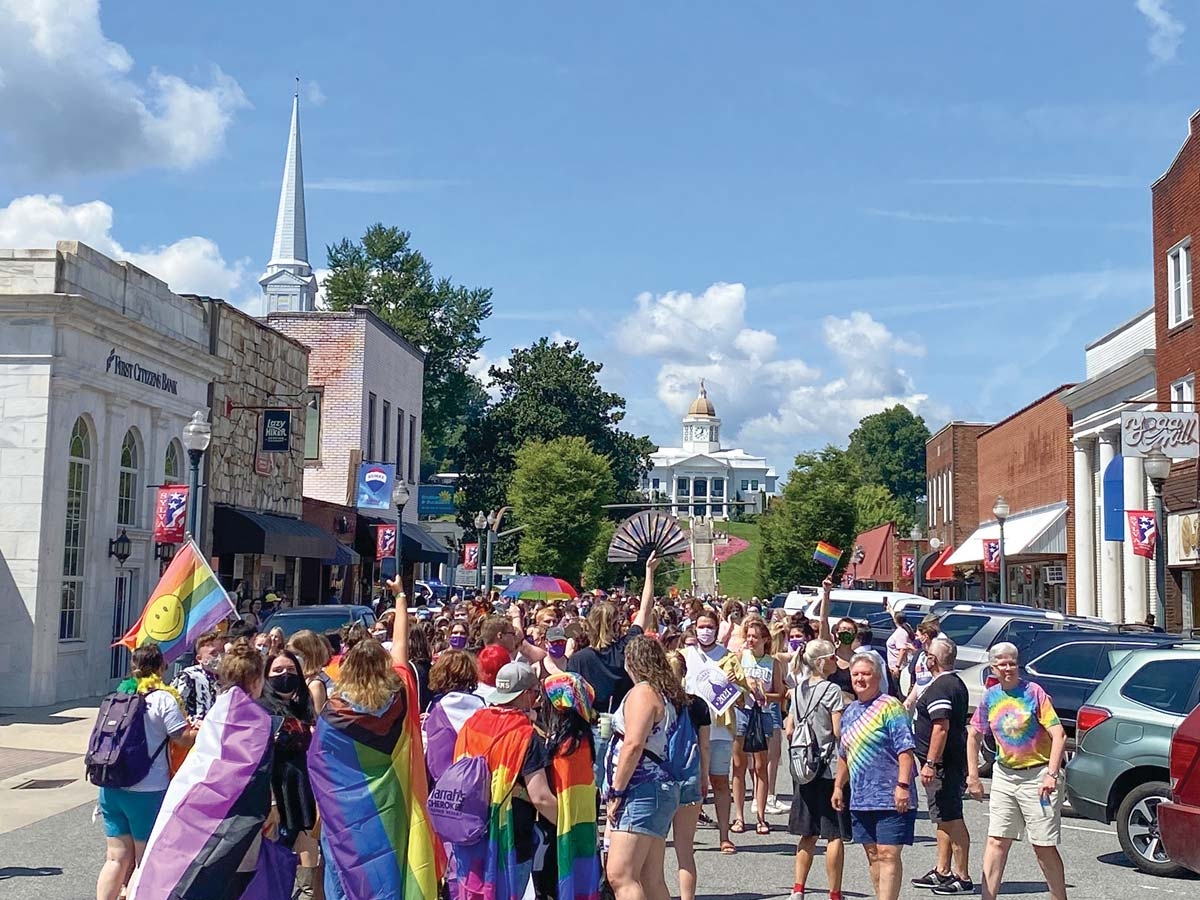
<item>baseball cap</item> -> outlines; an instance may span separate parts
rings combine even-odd
[[[560,626],[551,626],[546,630],[545,639],[547,643],[567,641],[567,637],[564,629]]]
[[[493,705],[503,705],[511,702],[527,691],[539,686],[539,682],[533,669],[525,663],[517,662],[510,662],[502,667],[497,674],[495,688],[488,696],[488,704]]]

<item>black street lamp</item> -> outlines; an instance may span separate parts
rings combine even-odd
[[[187,513],[187,533],[192,540],[196,540],[199,505],[199,471],[201,459],[211,443],[211,427],[202,411],[197,410],[182,431],[182,441],[188,454],[190,464],[189,481],[189,493]]]
[[[1008,603],[1007,571],[1004,532],[1004,524],[1010,513],[1010,507],[1003,495],[999,495],[994,503],[992,510],[999,524],[999,555],[1000,577],[1000,603]]]
[[[402,544],[403,538],[402,529],[404,508],[410,499],[411,493],[404,478],[398,475],[395,481],[392,496],[392,501],[396,508],[397,514],[395,561],[396,565],[396,577],[400,582],[403,593],[402,560]]]
[[[484,556],[487,539],[485,532],[489,524],[487,515],[482,511],[478,511],[474,519],[474,524],[477,531],[477,543],[475,571],[475,587],[477,591],[481,588]]]
[[[1163,496],[1163,488],[1169,476],[1173,460],[1164,454],[1161,449],[1155,447],[1146,456],[1143,463],[1144,470],[1155,491],[1155,510],[1156,538],[1155,547],[1156,603],[1157,623],[1165,629],[1166,621],[1165,607],[1166,595],[1167,534]]]

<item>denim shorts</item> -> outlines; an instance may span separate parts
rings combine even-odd
[[[680,804],[680,787],[678,782],[650,782],[631,788],[620,808],[616,824],[609,826],[615,831],[647,835],[665,840],[672,823],[673,818]]]
[[[680,791],[679,806],[685,806],[700,803],[703,799],[700,792],[700,780],[698,776],[685,781],[680,784]]]
[[[709,775],[713,777],[726,778],[730,777],[733,751],[733,742],[728,740],[710,741]]]
[[[739,708],[735,708],[736,722],[736,737],[743,737],[749,720],[749,708]],[[769,739],[773,733],[775,728],[782,728],[781,723],[777,723],[768,706],[765,711],[768,713],[766,720],[766,733]]]
[[[777,703],[771,703],[767,708],[770,715],[776,731],[782,731],[783,727],[783,722],[781,704]]]
[[[99,792],[99,807],[103,818],[106,837],[115,838],[130,835],[136,842],[147,842],[167,791],[136,791],[120,788],[101,788]]]
[[[877,844],[903,846],[911,846],[914,841],[916,810],[901,814],[893,810],[850,810],[853,840],[860,844]]]

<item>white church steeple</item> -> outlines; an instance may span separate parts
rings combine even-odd
[[[265,274],[259,279],[265,298],[265,312],[288,311],[310,311],[314,309],[317,284],[308,259],[302,158],[299,125],[299,95],[297,78],[297,91],[294,96],[290,131],[285,162],[271,258]]]

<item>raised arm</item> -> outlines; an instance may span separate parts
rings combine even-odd
[[[822,640],[828,641],[837,645],[833,640],[828,620],[832,586],[832,577],[827,577],[822,583],[822,597],[819,609],[818,637]]]
[[[401,578],[397,577],[387,582],[387,586],[392,593],[395,601],[396,613],[393,622],[393,629],[391,654],[393,666],[400,667],[407,667],[409,657],[408,648],[409,626],[409,619],[406,594],[404,593]]]
[[[654,575],[660,561],[652,551],[645,564],[645,580],[639,609],[633,623],[645,631],[648,627],[654,604]]]

